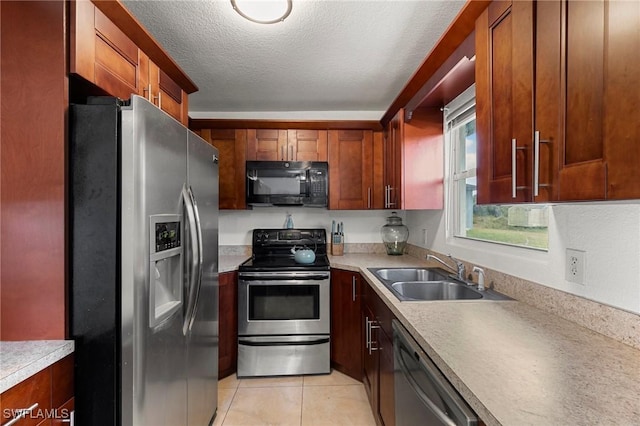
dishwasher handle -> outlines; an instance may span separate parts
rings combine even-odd
[[[402,352],[404,351],[409,357],[411,354],[404,345],[402,345],[396,349],[398,351],[397,358],[400,369],[402,373],[411,386],[413,390],[428,409],[445,425],[452,426],[456,426],[456,423],[445,413],[437,407],[423,391],[412,375],[404,360]],[[423,363],[419,361],[423,361],[416,352],[413,353],[423,367],[427,366]]]

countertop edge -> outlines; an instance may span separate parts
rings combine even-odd
[[[23,381],[31,377],[41,371],[47,368],[68,355],[73,353],[75,349],[75,342],[71,340],[57,340],[53,341],[41,341],[44,342],[50,342],[52,346],[56,346],[52,350],[39,358],[30,362],[25,365],[20,367],[11,373],[0,379],[0,393],[2,393]],[[27,344],[30,342],[2,342],[4,344]],[[7,362],[6,353],[2,353],[2,363]]]

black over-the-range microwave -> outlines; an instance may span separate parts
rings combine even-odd
[[[328,162],[257,161],[246,161],[246,188],[247,206],[295,206],[326,207],[328,202]]]

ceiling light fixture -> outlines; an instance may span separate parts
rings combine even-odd
[[[292,0],[230,0],[234,10],[243,17],[253,22],[263,24],[271,24],[283,21],[288,17],[292,9]]]

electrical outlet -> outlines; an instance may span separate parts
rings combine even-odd
[[[587,252],[579,250],[566,248],[566,267],[565,276],[566,280],[575,283],[583,285],[585,284],[585,271],[586,265],[585,261],[586,253]]]
[[[428,230],[426,229],[422,229],[423,233],[423,243],[425,246],[426,247],[428,243]]]

